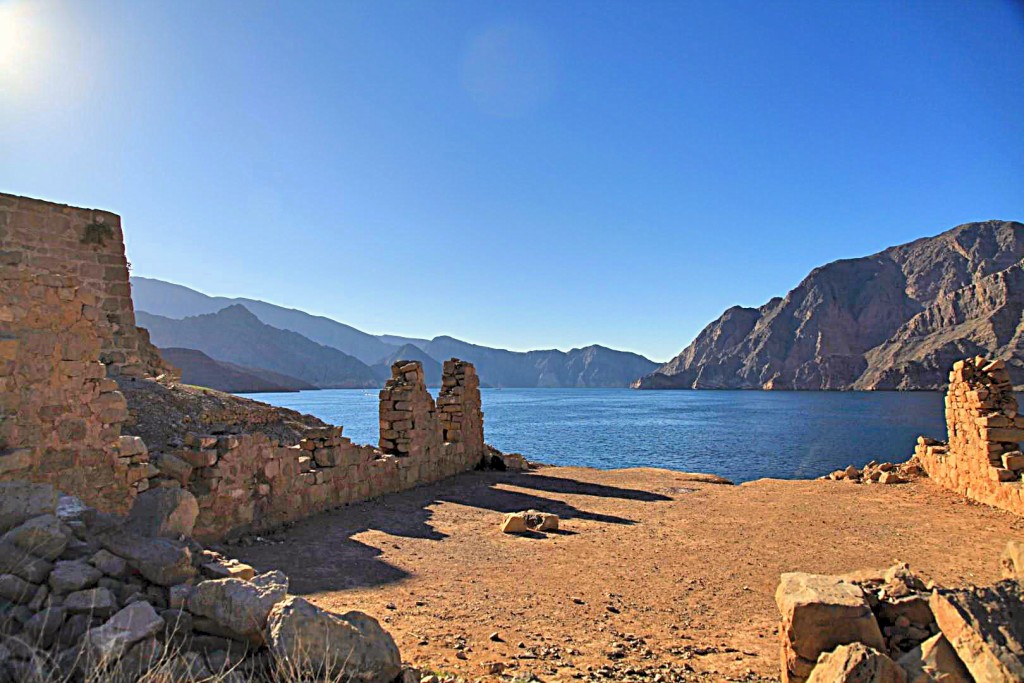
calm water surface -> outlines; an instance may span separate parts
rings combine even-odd
[[[668,391],[637,391],[626,389],[483,389],[486,440],[503,451],[521,453],[529,459],[553,464],[611,468],[646,466],[719,474],[738,482],[765,477],[808,479],[853,464],[861,465],[870,460],[903,461],[911,455],[917,435],[945,438],[942,395],[938,393],[854,392]],[[345,427],[345,434],[356,442],[376,444],[378,436],[378,399],[376,390],[323,390],[294,393],[254,394],[249,397],[306,413]]]

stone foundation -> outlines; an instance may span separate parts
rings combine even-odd
[[[195,535],[207,540],[269,528],[321,511],[431,482],[476,467],[485,457],[479,381],[472,365],[456,359],[446,361],[437,405],[427,390],[421,363],[399,361],[381,394],[381,449],[352,444],[339,427],[310,430],[295,445],[283,445],[261,433],[246,433],[239,424],[222,424],[215,434],[182,433],[178,448],[151,453],[140,437],[121,435],[128,413],[126,401],[114,378],[174,377],[144,332],[136,327],[120,220],[116,214],[0,194],[0,480],[19,479],[49,484],[105,511],[124,512],[138,493],[153,487],[183,487],[194,493],[200,509]]]
[[[1018,415],[1018,405],[1003,361],[988,361],[980,356],[956,362],[951,372],[949,389],[945,399],[948,442],[944,443],[920,437],[914,454],[930,477],[941,485],[976,501],[1024,515],[1024,484],[1022,480],[1024,457],[1020,450],[1020,442],[1024,440],[1024,417]]]

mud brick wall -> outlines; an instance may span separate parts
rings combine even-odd
[[[122,453],[121,424],[127,417],[126,401],[108,374],[118,373],[136,361],[138,348],[119,218],[113,214],[0,194],[0,479],[24,479],[52,484],[63,490],[75,492],[91,504],[109,510],[126,510],[133,494],[147,486],[145,474],[152,474],[144,448],[130,437],[125,439]]]
[[[945,400],[948,441],[944,443],[920,437],[914,453],[930,477],[941,485],[974,500],[1024,515],[1024,484],[1022,480],[1024,457],[1020,450],[1020,442],[1024,440],[1024,417],[1018,415],[1018,406],[1006,367],[1002,361],[989,361],[980,356],[956,362],[950,375],[950,384]]]
[[[479,466],[485,454],[478,382],[473,365],[454,359],[445,363],[444,383],[451,391],[443,389],[439,399],[454,410],[440,413],[426,387],[421,363],[403,361],[393,365],[392,377],[380,393],[381,448],[353,444],[339,427],[312,430],[295,446],[282,446],[263,434],[187,435],[182,449],[153,456],[162,475],[188,488],[196,497],[201,508],[194,535],[202,540],[213,540],[271,528],[325,510],[430,483]]]

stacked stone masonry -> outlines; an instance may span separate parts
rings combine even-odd
[[[340,427],[312,430],[295,446],[281,446],[262,434],[222,435],[188,435],[182,449],[155,457],[157,469],[194,493],[201,508],[194,532],[199,539],[213,539],[252,531],[265,530],[316,512],[430,483],[479,466],[485,454],[478,382],[472,365],[455,359],[445,362],[444,386],[463,390],[458,396],[442,388],[439,401],[458,399],[441,405],[458,408],[439,420],[437,406],[426,388],[422,366],[418,361],[400,361],[393,366],[393,376],[380,393],[381,448],[353,444]],[[443,424],[465,426],[462,430],[443,428]]]
[[[1024,416],[1018,415],[1018,406],[1005,364],[1001,361],[990,361],[980,356],[956,362],[950,375],[950,384],[945,400],[948,441],[944,443],[920,437],[914,453],[930,477],[939,484],[976,501],[1024,515],[1024,484],[1022,478],[1024,460],[1019,443],[1024,440]]]
[[[152,474],[144,445],[131,438],[121,439],[121,425],[127,417],[126,403],[111,375],[142,372],[120,221],[115,214],[0,194],[0,479],[27,478],[79,493],[87,502],[109,510],[126,510],[134,494],[147,487],[146,477]]]
[[[139,493],[151,488],[185,488],[194,494],[200,507],[195,533],[205,541],[269,528],[331,508],[428,483],[476,467],[485,457],[479,383],[473,365],[455,359],[445,362],[442,388],[436,405],[426,388],[421,363],[400,361],[381,395],[381,449],[353,444],[338,427],[310,430],[296,445],[283,445],[261,433],[245,433],[230,424],[220,434],[183,434],[180,448],[151,454],[141,438],[121,434],[128,415],[127,403],[113,377],[148,377],[173,374],[135,322],[120,219],[116,214],[0,194],[0,480],[26,480],[49,484],[104,511],[124,512]]]

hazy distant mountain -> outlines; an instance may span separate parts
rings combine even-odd
[[[188,384],[205,387],[231,393],[286,392],[315,389],[314,385],[295,378],[261,369],[247,367],[214,359],[201,351],[188,348],[172,348],[159,349],[163,358],[182,371],[181,382]]]
[[[378,386],[378,381],[365,363],[337,349],[316,343],[293,331],[278,329],[262,322],[242,305],[235,304],[216,312],[177,320],[140,311],[136,312],[138,324],[148,329],[153,343],[159,348],[180,347],[200,350],[214,359],[271,371],[299,379],[320,388],[358,388]]]
[[[521,387],[627,387],[632,380],[657,368],[658,364],[634,353],[618,351],[595,345],[569,351],[547,350],[516,352],[474,345],[443,335],[432,340],[422,347],[430,356],[437,358],[457,357],[473,362],[482,380],[494,386]]]
[[[234,304],[241,304],[263,322],[276,328],[293,331],[317,343],[337,349],[357,358],[368,365],[375,363],[395,350],[396,346],[383,342],[374,336],[328,318],[251,299],[241,298],[213,297],[179,285],[155,279],[133,276],[131,280],[133,301],[137,310],[176,319],[216,312]]]
[[[255,300],[240,298],[211,297],[183,286],[148,278],[132,277],[133,297],[137,311],[174,319],[213,313],[229,306],[240,304],[262,322],[280,330],[289,330],[317,343],[353,356],[372,368],[370,373],[382,383],[390,374],[389,364],[398,359],[421,360],[426,367],[428,384],[439,384],[439,373],[433,376],[433,368],[445,359],[456,357],[474,363],[484,385],[510,387],[626,387],[635,379],[656,369],[660,365],[634,353],[617,351],[596,345],[564,352],[556,350],[517,352],[471,344],[444,335],[430,340],[392,335],[373,336],[333,320]],[[235,360],[206,351],[217,360]],[[304,375],[272,368],[308,380]],[[253,362],[245,362],[248,366],[271,367]],[[176,344],[171,345],[199,348],[191,344]]]
[[[888,389],[939,389],[945,386],[950,365],[963,356],[982,354],[1007,360],[1016,383],[1024,382],[1024,225],[1017,222],[989,221],[962,225],[936,236],[893,247],[868,257],[837,261],[815,269],[784,298],[776,298],[759,308],[732,307],[704,329],[681,354],[635,384],[640,388]]]

